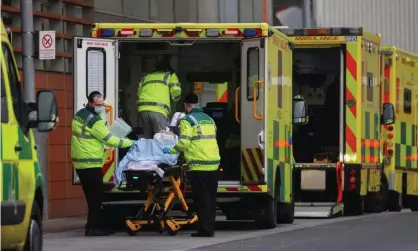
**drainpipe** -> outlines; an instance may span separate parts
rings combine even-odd
[[[33,0],[21,0],[20,3],[21,13],[22,47],[23,74],[24,82],[24,98],[26,102],[32,103],[36,102],[35,97],[35,78],[34,55],[34,38],[33,15]]]
[[[303,12],[303,24],[304,28],[312,28],[313,17],[312,16],[312,11],[311,0],[303,0],[302,8]]]

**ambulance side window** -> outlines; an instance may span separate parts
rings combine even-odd
[[[86,54],[86,60],[87,58],[86,67],[86,98],[92,91],[98,91],[102,94],[104,99],[106,99],[106,51],[102,48],[97,48],[93,47],[87,49]]]
[[[369,101],[373,101],[373,74],[369,72],[367,74],[367,89],[366,87],[367,95],[367,100]]]
[[[28,115],[25,102],[24,101],[22,91],[22,87],[18,79],[18,73],[13,60],[13,55],[9,47],[6,43],[2,43],[2,50],[3,50],[6,67],[7,72],[11,91],[11,98],[15,115],[18,122],[22,130],[22,131],[26,132],[27,130],[26,126],[28,121]]]
[[[412,110],[412,93],[411,89],[407,88],[405,88],[404,91],[404,113],[409,114],[411,114]]]
[[[1,84],[1,123],[8,123],[9,119],[8,110],[8,106],[6,92],[5,83],[5,79],[3,73],[3,69],[0,65],[1,75],[1,80],[0,78]]]
[[[247,54],[247,99],[248,101],[252,101],[254,100],[253,93],[253,87],[255,83],[259,80],[259,48],[257,47],[253,47],[248,49]],[[257,90],[255,99],[258,100],[259,92],[259,86],[257,86]]]

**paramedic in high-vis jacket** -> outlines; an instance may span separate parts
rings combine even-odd
[[[103,185],[102,168],[104,157],[104,145],[122,148],[130,147],[133,143],[131,140],[118,138],[112,135],[107,127],[102,117],[104,113],[104,101],[100,92],[94,91],[88,97],[88,103],[85,108],[80,109],[73,118],[72,123],[71,154],[72,162],[79,178],[85,195],[88,206],[88,213],[85,236],[104,236],[112,233],[105,227],[104,216],[102,210]]]
[[[142,78],[138,86],[138,94],[137,105],[139,114],[138,115],[138,122],[143,129],[144,137],[149,139],[153,138],[154,134],[165,129],[168,124],[168,116],[171,110],[170,103],[170,97],[173,102],[178,102],[181,96],[181,86],[176,75],[172,70],[168,61],[170,60],[166,57],[157,62],[156,69],[152,72]]]
[[[177,154],[184,152],[184,156],[189,167],[189,172],[191,183],[194,206],[199,220],[197,233],[193,233],[191,237],[213,237],[215,228],[216,206],[216,202],[218,182],[218,169],[220,162],[219,150],[216,138],[216,126],[212,118],[205,114],[202,109],[198,105],[198,97],[194,94],[189,94],[185,99],[184,105],[187,114],[180,122],[180,134],[178,143],[172,148],[167,147],[163,149],[164,153]]]

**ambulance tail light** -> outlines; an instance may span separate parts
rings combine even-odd
[[[393,139],[393,134],[392,133],[388,133],[387,138],[389,139]]]
[[[387,129],[389,131],[393,131],[394,127],[393,129],[393,126],[388,126]]]
[[[388,149],[387,152],[388,155],[392,156],[393,154],[393,149]]]
[[[185,29],[184,32],[190,37],[199,37],[200,33],[201,35],[202,29]]]
[[[114,37],[115,35],[115,30],[113,29],[99,29],[97,33],[98,33],[97,36],[98,37]]]
[[[349,180],[349,184],[348,186],[349,190],[355,190],[356,188],[356,184],[357,180],[356,178],[357,172],[358,171],[353,168],[350,168],[348,172],[349,176],[348,182]]]
[[[314,36],[323,36],[330,35],[330,29],[308,29],[306,33],[307,35]]]
[[[133,30],[135,29],[122,29],[121,32],[120,30],[118,35],[121,36],[127,36],[134,35],[137,33]]]
[[[140,37],[152,37],[153,33],[152,29],[141,29],[139,33],[140,35]]]

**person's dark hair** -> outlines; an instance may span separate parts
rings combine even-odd
[[[165,55],[160,57],[156,64],[156,70],[158,71],[162,71],[167,72],[165,71],[170,71],[173,69],[170,66],[170,57],[169,55]]]
[[[95,91],[91,92],[88,96],[88,101],[90,102],[94,102],[94,98],[99,97],[103,96],[102,95],[99,91]]]
[[[185,97],[184,102],[188,104],[198,104],[199,100],[197,95],[195,93],[191,93],[189,94]]]

